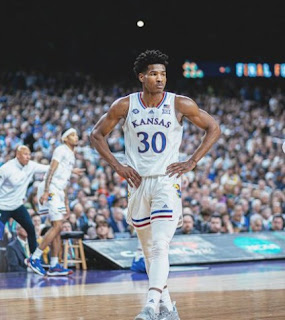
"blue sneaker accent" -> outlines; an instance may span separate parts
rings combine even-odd
[[[74,272],[70,269],[66,269],[61,265],[58,263],[57,262],[56,266],[52,267],[51,266],[47,272],[47,275],[50,276],[60,276],[69,275],[73,273]]]
[[[42,267],[40,259],[32,259],[32,257],[30,257],[27,261],[29,267],[36,273],[43,276],[46,275],[46,270]]]
[[[137,260],[133,259],[132,264],[130,270],[131,268],[131,271],[137,272],[146,273],[146,269],[145,264],[144,257],[142,257]]]

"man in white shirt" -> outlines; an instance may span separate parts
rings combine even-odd
[[[17,221],[26,231],[28,235],[29,248],[31,253],[35,251],[37,244],[35,230],[30,216],[25,206],[23,205],[28,186],[36,173],[45,173],[49,170],[49,165],[40,164],[30,160],[31,156],[31,151],[27,146],[21,145],[16,149],[16,157],[0,167],[0,238],[2,240],[5,223],[11,218]]]
[[[39,213],[44,214],[49,214],[49,217],[53,225],[45,235],[40,245],[29,259],[28,262],[33,271],[41,275],[45,275],[46,274],[50,276],[67,275],[72,273],[73,270],[65,269],[59,264],[58,260],[61,244],[60,234],[62,227],[63,219],[69,216],[69,208],[67,192],[68,183],[75,164],[75,157],[74,150],[78,143],[78,136],[76,130],[71,128],[62,133],[62,137],[61,137],[63,144],[57,147],[54,151],[51,163],[50,168],[43,181],[38,188]],[[43,251],[51,242],[51,263],[50,268],[47,273],[42,266],[40,260]]]

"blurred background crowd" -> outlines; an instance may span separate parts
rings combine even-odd
[[[230,233],[284,230],[285,206],[285,158],[282,149],[282,144],[285,139],[285,97],[284,92],[278,85],[270,86],[255,82],[253,87],[249,83],[228,80],[223,83],[199,81],[173,85],[167,90],[186,95],[194,99],[200,108],[208,112],[219,122],[222,132],[221,137],[208,154],[200,161],[195,170],[184,175],[182,181],[183,216],[184,224],[182,228],[177,230],[176,234],[217,233]],[[127,204],[127,183],[90,147],[89,134],[96,122],[107,111],[114,100],[135,91],[139,91],[140,86],[119,83],[110,85],[99,84],[91,75],[79,73],[46,73],[19,71],[0,74],[0,165],[13,158],[17,145],[24,144],[30,147],[33,160],[40,163],[49,164],[54,148],[59,145],[61,132],[66,128],[73,127],[78,130],[80,141],[76,151],[76,167],[85,168],[87,172],[82,176],[72,175],[68,192],[71,214],[64,226],[64,231],[73,230],[83,230],[85,239],[109,239],[136,236],[135,231],[126,224]],[[43,177],[38,175],[29,187],[25,203],[33,219],[39,241],[50,225],[49,220],[44,216],[38,216],[37,187]],[[185,120],[183,141],[180,150],[181,161],[187,159],[200,144],[203,132]],[[124,162],[124,141],[120,123],[108,137],[108,142],[112,151],[120,161]],[[4,246],[17,236],[17,230],[15,221],[11,220],[6,224]]]

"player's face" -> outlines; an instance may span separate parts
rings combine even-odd
[[[166,69],[164,65],[160,64],[154,64],[148,66],[148,70],[144,73],[139,74],[139,78],[143,85],[145,89],[151,93],[159,93],[163,92],[166,84]]]
[[[65,140],[66,143],[71,145],[73,146],[77,146],[78,144],[79,138],[76,132],[72,132],[74,133],[69,134]]]
[[[31,157],[31,153],[29,149],[30,148],[22,147],[21,149],[17,151],[16,156],[18,160],[23,166],[27,165]]]

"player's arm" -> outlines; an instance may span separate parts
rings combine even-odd
[[[218,124],[213,117],[203,110],[201,110],[193,100],[187,97],[181,96],[176,96],[175,105],[177,116],[181,118],[185,117],[190,121],[196,126],[205,131],[205,133],[199,146],[188,161],[171,164],[167,169],[167,173],[171,176],[178,173],[178,177],[187,172],[194,169],[196,165],[206,154],[210,150],[213,145],[219,138],[221,133],[220,128]]]
[[[40,201],[41,205],[42,204],[48,200],[49,194],[49,190],[50,184],[52,180],[52,178],[55,172],[58,167],[59,163],[57,160],[53,159],[51,162],[48,173],[47,172],[47,177],[45,181],[45,185],[44,192],[39,201]]]
[[[135,185],[137,187],[140,185],[141,178],[137,172],[131,167],[122,165],[112,154],[108,145],[106,137],[115,127],[121,119],[126,118],[128,112],[129,106],[129,97],[125,97],[115,101],[111,106],[108,112],[102,116],[92,130],[90,137],[91,147],[96,149],[102,158],[107,161],[110,165],[118,174],[126,179],[131,186]]]

